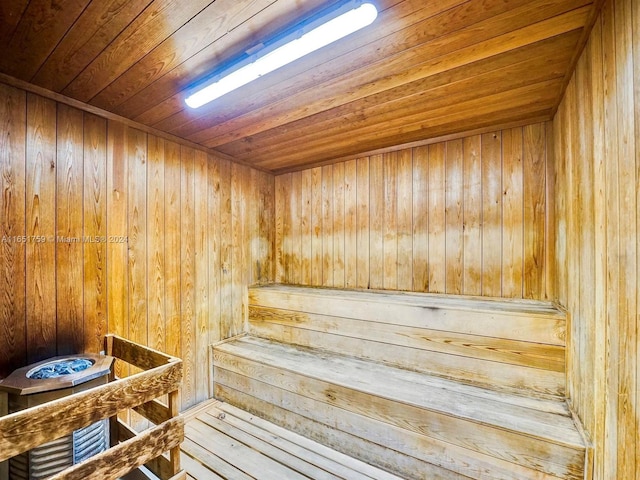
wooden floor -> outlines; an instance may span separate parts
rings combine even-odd
[[[182,466],[187,471],[189,480],[272,480],[276,479],[289,480],[306,479],[329,480],[401,480],[401,478],[342,454],[222,402],[212,401],[186,414],[185,440],[182,446]]]

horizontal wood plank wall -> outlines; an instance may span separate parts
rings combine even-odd
[[[518,298],[544,299],[554,297],[547,284],[547,197],[551,192],[547,183],[547,125],[541,123],[363,158],[276,176],[276,280],[285,283],[306,285],[381,289]]]
[[[594,443],[594,480],[640,478],[640,401],[638,377],[639,346],[638,285],[639,265],[638,204],[639,200],[638,175],[640,164],[640,47],[636,39],[640,36],[640,4],[633,0],[610,0],[605,3],[554,120],[556,170],[557,290],[560,302],[567,307],[571,316],[568,387],[573,406],[583,422]]]
[[[0,83],[0,289],[0,379],[19,366],[53,356],[82,351],[100,352],[104,334],[109,331],[184,359],[183,409],[208,398],[208,344],[242,332],[246,305],[246,285],[272,280],[273,176],[161,138]]]

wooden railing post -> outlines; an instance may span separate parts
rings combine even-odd
[[[181,472],[180,455],[180,445],[170,451],[170,469],[172,473],[172,479]],[[170,392],[168,396],[169,404],[169,414],[172,418],[179,415],[179,392],[178,390]]]
[[[115,446],[118,442],[118,419],[117,415],[116,415],[109,418],[109,446],[111,447]],[[107,335],[104,340],[104,347],[106,355],[113,356],[113,336]],[[108,381],[112,382],[116,379],[115,370],[115,365],[113,365],[109,374]]]

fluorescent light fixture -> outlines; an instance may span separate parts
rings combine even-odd
[[[329,13],[308,22],[301,27],[267,44],[254,55],[248,56],[230,68],[215,76],[206,85],[187,97],[185,101],[190,108],[197,108],[218,98],[308,54],[332,43],[371,24],[377,17],[377,8],[371,3],[360,0],[352,0]]]

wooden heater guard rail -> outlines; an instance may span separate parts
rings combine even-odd
[[[180,468],[180,446],[184,437],[184,420],[178,416],[178,390],[182,377],[182,360],[134,343],[114,335],[107,335],[105,339],[107,354],[143,370],[124,379],[116,379],[112,371],[110,383],[31,408],[0,417],[0,462],[106,418],[110,418],[111,448],[53,476],[49,480],[80,480],[93,479],[106,480],[120,478],[144,465],[162,480],[184,480],[187,474]],[[138,433],[117,417],[118,413],[131,408],[157,426]],[[168,393],[168,406],[155,399]]]

